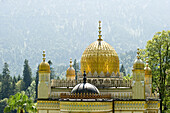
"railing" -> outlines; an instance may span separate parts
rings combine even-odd
[[[89,93],[85,93],[81,94],[83,93],[78,94],[80,93],[76,94],[71,94],[61,93],[60,96],[61,99],[111,99],[111,95],[109,94],[102,95],[98,94],[92,94],[94,93],[90,94],[92,93],[87,94]]]
[[[98,79],[87,79],[87,82],[96,86],[97,87],[117,87],[115,88],[120,87],[131,87],[132,82],[129,80],[114,80],[104,79],[106,80]],[[77,82],[74,80],[52,80],[52,82],[51,86],[54,87],[73,87],[78,84],[80,83],[84,83],[83,82],[82,80],[78,80]]]
[[[109,95],[109,98],[116,99],[132,99],[132,93],[130,92],[111,92],[113,93],[105,94],[99,94],[103,96]],[[56,92],[58,93],[53,93],[49,96],[52,98],[61,98],[60,96],[64,97],[63,98],[67,98],[66,95],[72,95],[68,98],[72,97],[70,98],[74,97],[73,94],[68,93],[64,93]],[[87,94],[86,96],[87,98],[91,98],[91,95],[94,95],[94,94]],[[77,94],[77,95],[79,98],[81,94]],[[98,95],[97,98],[99,97]],[[95,96],[96,95],[97,95],[96,93]]]

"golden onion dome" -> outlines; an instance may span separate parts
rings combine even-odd
[[[75,77],[75,70],[72,66],[72,59],[70,59],[70,66],[67,70],[66,72],[66,76],[67,78],[71,78],[74,79]]]
[[[112,46],[106,42],[101,39],[101,27],[100,25],[101,21],[99,21],[99,39],[88,46],[83,53],[82,57],[81,58],[81,72],[83,73],[84,69],[88,74],[90,71],[93,75],[95,71],[96,72],[99,74],[102,72],[105,74],[109,72],[110,73],[114,72],[116,74],[118,71],[119,73],[119,58],[116,52]]]
[[[43,51],[43,62],[40,63],[39,68],[39,72],[43,72],[50,73],[51,71],[50,72],[50,67],[48,63],[46,62],[45,61],[45,51]]]
[[[148,65],[148,61],[146,61],[146,67],[144,68],[145,72],[145,75],[152,75],[152,71],[149,67]]]
[[[144,69],[144,65],[143,61],[139,58],[139,48],[137,54],[138,54],[137,58],[134,63],[133,65],[133,69],[137,69],[142,70]]]

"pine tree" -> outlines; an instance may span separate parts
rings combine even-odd
[[[6,107],[8,99],[7,98],[3,98],[5,99],[0,100],[0,113],[3,113],[4,111],[5,106]]]
[[[2,80],[2,74],[0,74],[0,83]]]
[[[15,76],[14,75],[13,80],[16,84],[17,82],[17,80]]]
[[[4,66],[2,74],[2,80],[1,93],[1,98],[3,99],[4,98],[8,98],[10,96],[11,92],[11,90],[10,92],[11,88],[10,85],[11,87],[10,74],[9,67],[7,63],[4,63]]]
[[[73,67],[75,70],[76,79],[75,77],[76,81],[77,79],[77,73],[79,70],[79,64],[76,60],[75,58],[74,62]]]
[[[23,79],[21,77],[19,73],[17,80],[18,81]]]
[[[24,64],[23,77],[23,81],[25,85],[24,86],[24,90],[26,90],[30,85],[32,81],[32,74],[31,69],[28,63],[28,61],[29,60],[25,59]]]
[[[29,97],[33,98],[34,101],[36,96],[36,91],[35,90],[36,84],[34,80],[33,80],[31,84],[27,89],[25,92],[28,97],[31,98]]]
[[[120,70],[120,72],[122,72],[125,77],[126,75],[125,69],[122,63]]]
[[[15,94],[17,89],[16,88],[16,82],[13,78],[12,82],[11,91],[11,95],[14,95]]]
[[[50,79],[54,79],[55,78],[55,74],[54,67],[51,65],[53,64],[51,60],[48,61],[48,62],[50,66],[51,73],[50,74]]]
[[[35,98],[39,97],[38,96],[38,87],[39,75],[38,70],[39,72],[39,65],[37,68],[36,74],[36,78],[35,83],[36,81],[35,92],[36,90]]]

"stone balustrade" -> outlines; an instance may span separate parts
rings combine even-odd
[[[78,94],[80,93],[76,94],[71,94],[61,93],[60,96],[61,99],[111,99],[111,95],[109,94],[104,94],[106,95],[101,94],[97,94],[89,93],[90,94],[86,93],[81,94],[83,93]]]
[[[130,92],[115,92],[107,94],[105,94],[101,93],[100,96],[96,94],[94,95],[95,94],[89,94],[84,96],[83,94],[79,94],[75,95],[68,93],[53,92],[52,92],[50,96],[50,98],[54,98],[52,99],[59,98],[90,98],[88,99],[94,98],[92,97],[97,98],[101,97],[102,98],[103,97],[104,98],[119,99],[132,99],[132,93]],[[93,96],[97,96],[95,97]]]
[[[105,88],[103,87],[117,87],[115,88],[120,87],[131,87],[132,82],[131,80],[117,79],[106,79],[108,78],[104,79],[96,79],[92,78],[94,79],[87,78],[87,82],[96,86],[97,88],[101,87]],[[80,79],[81,80],[74,81],[76,80],[52,80],[51,86],[54,87],[73,87],[79,83],[81,83],[84,81]]]

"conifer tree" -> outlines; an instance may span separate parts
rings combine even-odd
[[[125,69],[122,63],[120,70],[120,72],[122,72],[125,77],[126,75]]]
[[[28,61],[29,60],[25,59],[24,64],[23,77],[24,86],[24,90],[26,90],[30,85],[32,81],[32,74],[30,66],[29,67]]]
[[[4,66],[2,74],[2,80],[1,93],[1,98],[3,99],[4,98],[8,98],[10,96],[11,92],[10,93],[11,88],[10,85],[11,87],[10,74],[9,67],[7,63],[4,63]]]
[[[73,66],[74,70],[75,68],[76,80],[77,78],[77,73],[79,70],[79,64],[75,58]]]
[[[0,74],[0,83],[2,80],[2,74]]]
[[[19,73],[17,80],[18,81],[22,79]]]
[[[17,82],[17,80],[15,76],[14,75],[13,80],[16,84]]]
[[[0,113],[3,113],[4,111],[5,106],[6,107],[8,99],[7,98],[3,98],[5,99],[0,100]]]
[[[37,96],[38,94],[38,87],[39,75],[38,70],[39,72],[39,66],[37,67],[36,76],[36,81],[35,79],[36,84],[35,89],[36,93],[35,98],[39,97]]]
[[[54,67],[51,65],[53,64],[51,60],[48,61],[48,62],[50,66],[50,71],[51,71],[50,75],[50,79],[54,79],[55,78],[55,74]]]
[[[11,95],[14,95],[15,94],[17,89],[16,88],[16,82],[13,78],[11,86]]]

